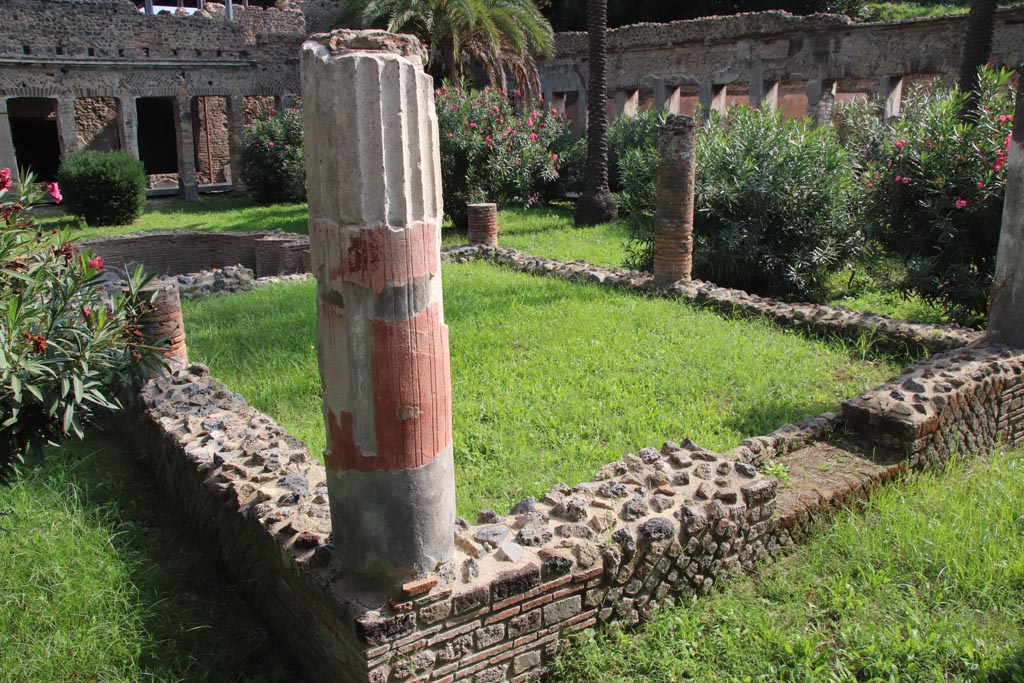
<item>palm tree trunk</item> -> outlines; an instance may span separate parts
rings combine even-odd
[[[576,204],[575,225],[592,225],[614,221],[617,217],[617,208],[608,186],[607,97],[606,66],[607,20],[607,0],[587,0],[587,14],[589,45],[589,63],[587,145],[587,174],[584,192]]]
[[[967,120],[974,118],[978,108],[979,96],[977,92],[979,84],[978,69],[987,63],[991,53],[994,31],[995,15],[997,0],[972,0],[968,20],[967,33],[965,37],[957,89],[968,94],[968,98],[960,113],[960,119]]]

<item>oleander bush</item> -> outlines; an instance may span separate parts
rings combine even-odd
[[[305,202],[306,198],[306,181],[304,159],[302,114],[297,109],[292,108],[279,112],[273,109],[263,113],[244,133],[241,160],[241,176],[258,204]]]
[[[22,179],[18,198],[7,197],[11,186],[10,169],[0,170],[0,210],[6,226],[0,232],[0,301],[5,302],[0,313],[0,484],[14,478],[27,453],[41,454],[42,448],[72,437],[82,438],[84,427],[99,415],[119,407],[118,390],[129,383],[140,368],[151,369],[158,361],[159,349],[143,337],[138,324],[151,302],[141,291],[148,280],[139,269],[121,286],[112,289],[101,285],[102,258],[74,249],[66,231],[43,231],[36,227],[30,209],[42,198],[29,176]],[[62,191],[55,182],[46,188],[59,203]]]
[[[1015,92],[1009,71],[984,69],[980,78],[980,114],[968,123],[960,120],[957,115],[967,95],[954,90],[926,87],[912,89],[904,99],[902,115],[889,122],[873,124],[881,130],[858,137],[879,140],[878,144],[863,145],[860,149],[860,187],[857,212],[868,235],[890,253],[899,257],[905,265],[905,275],[897,285],[904,294],[915,294],[927,302],[941,306],[951,320],[970,325],[983,325],[992,285],[1006,183],[1005,167],[1010,141]],[[866,119],[857,124],[866,129],[871,125]]]
[[[849,209],[854,182],[851,159],[830,127],[813,127],[804,120],[783,118],[775,113],[741,106],[732,108],[723,120],[714,112],[697,131],[694,233],[694,276],[723,285],[771,295],[813,296],[830,273],[844,269],[863,244]],[[620,151],[618,167],[622,190],[619,195],[620,212],[629,217],[631,227],[628,266],[650,269],[653,259],[653,225],[657,167],[657,119],[650,115],[641,135],[621,136],[635,146]]]
[[[495,202],[501,205],[532,206],[550,196],[559,178],[560,158],[574,143],[567,118],[553,111],[545,111],[542,103],[519,103],[518,109],[507,94],[495,88],[480,90],[466,89],[446,84],[434,93],[439,127],[442,180],[445,212],[459,229],[466,225],[466,204],[478,202]]]
[[[67,213],[82,217],[88,226],[127,225],[143,214],[145,207],[146,178],[142,162],[129,153],[120,151],[81,151],[69,155],[58,169],[57,180],[64,195],[64,208]]]

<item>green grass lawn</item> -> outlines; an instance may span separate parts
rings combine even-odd
[[[83,239],[112,236],[147,231],[178,230],[190,230],[210,232],[233,232],[254,231],[279,228],[288,232],[307,234],[307,209],[305,204],[278,204],[266,206],[256,206],[250,197],[241,197],[228,194],[209,194],[201,196],[200,201],[187,203],[176,198],[151,199],[148,203],[146,212],[132,224],[123,226],[88,227],[76,219],[51,209],[39,218],[39,223],[45,228],[72,227],[74,239]]]
[[[607,224],[584,228],[575,228],[571,206],[557,204],[528,209],[518,208],[505,209],[499,212],[499,245],[544,257],[568,261],[583,260],[591,264],[609,267],[622,267],[626,254],[624,246],[629,232],[623,223]],[[455,246],[466,242],[466,235],[448,228],[443,234],[443,246]]]
[[[482,506],[503,511],[525,495],[539,495],[559,480],[571,484],[589,480],[598,467],[644,446],[690,437],[706,447],[722,450],[738,445],[743,438],[769,432],[791,420],[837,408],[840,400],[878,384],[895,373],[899,366],[889,362],[867,362],[854,352],[779,329],[765,322],[726,319],[683,303],[521,274],[484,262],[446,265],[444,271],[446,321],[450,328],[453,382],[453,413],[459,511],[472,519]],[[315,287],[313,281],[269,287],[251,293],[185,303],[185,323],[190,359],[209,364],[213,374],[306,442],[317,455],[325,448],[315,351]]]
[[[72,227],[74,238],[83,239],[159,230],[236,231],[252,231],[276,228],[300,234],[308,233],[306,204],[283,204],[257,207],[249,197],[238,197],[227,194],[202,195],[199,202],[186,203],[176,198],[151,199],[146,213],[131,225],[88,228],[54,208],[44,213],[39,222],[45,228]],[[582,260],[604,267],[622,267],[625,261],[628,230],[624,222],[581,228],[574,227],[571,205],[556,203],[529,209],[509,208],[499,211],[499,245],[539,256],[567,261]],[[865,286],[863,273],[858,270],[856,287],[845,286],[850,273],[839,273],[830,279],[828,302],[854,309],[889,314],[893,317],[931,323],[945,322],[943,311],[914,297],[905,300],[895,293],[879,291],[871,286]],[[448,226],[443,231],[443,247],[455,246],[466,243],[466,234]]]
[[[141,471],[133,458],[111,443],[94,440],[51,451],[43,463],[29,468],[24,477],[9,488],[0,488],[0,683],[123,683],[149,681],[164,683],[266,683],[297,680],[235,589],[226,583],[209,546],[178,521],[177,514],[155,490],[149,474]]]
[[[632,634],[614,628],[580,641],[573,656],[562,658],[549,683],[673,683],[684,681],[747,682],[850,682],[1019,683],[1024,680],[1024,451],[954,467],[947,473],[929,474],[877,494],[863,513],[845,513],[819,526],[810,543],[782,561],[750,577],[737,577],[717,594],[660,612],[653,622]]]

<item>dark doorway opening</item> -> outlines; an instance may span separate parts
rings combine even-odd
[[[178,173],[178,162],[175,123],[174,101],[170,98],[139,98],[136,103],[138,130],[139,156],[144,166],[147,175]]]
[[[8,115],[18,168],[31,170],[35,174],[37,181],[47,182],[55,180],[61,157],[60,140],[57,124],[56,107],[56,100],[47,98],[13,98],[8,101]]]

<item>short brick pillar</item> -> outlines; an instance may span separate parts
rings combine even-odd
[[[695,185],[695,124],[692,117],[677,115],[668,117],[660,129],[659,142],[659,163],[657,179],[656,210],[654,234],[654,261],[653,265],[655,282],[662,287],[678,281],[690,279],[692,267],[694,199]]]
[[[498,246],[498,224],[497,207],[495,203],[476,203],[467,205],[468,213],[468,239],[470,244],[477,244],[492,247]]]
[[[163,280],[155,280],[142,290],[142,297],[147,298],[156,292],[152,308],[142,316],[139,322],[140,331],[150,340],[163,345],[163,357],[173,371],[188,365],[186,341],[178,286],[173,281]]]
[[[425,51],[414,37],[378,31],[341,30],[315,35],[303,45],[301,66],[312,269],[318,281],[318,347],[328,445],[325,458],[336,562],[339,569],[382,583],[431,572],[454,555],[455,507],[448,330],[443,317],[440,260],[442,205],[438,132],[431,77],[424,72]]]

